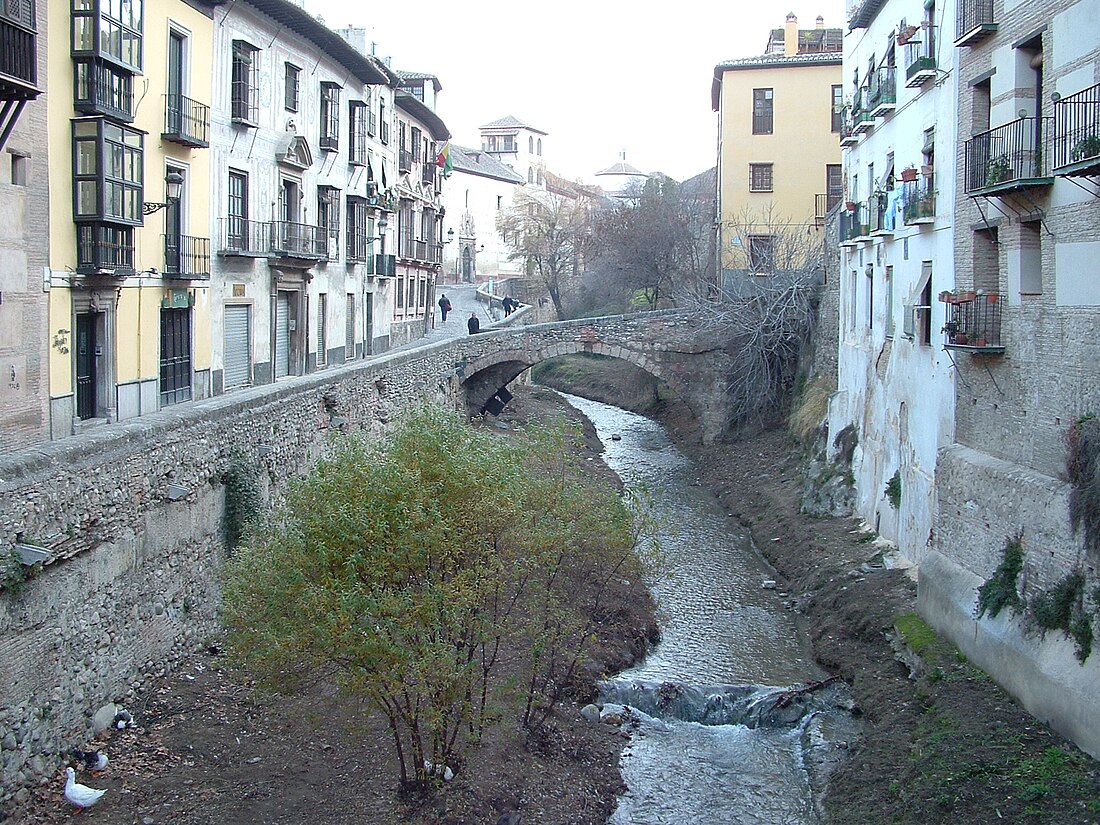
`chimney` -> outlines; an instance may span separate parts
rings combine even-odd
[[[792,10],[786,17],[784,36],[784,55],[789,56],[798,54],[799,49],[798,38],[798,24],[796,16]]]
[[[816,19],[816,29],[820,30],[824,28],[824,19],[822,15],[818,15]]]

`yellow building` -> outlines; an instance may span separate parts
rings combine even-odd
[[[123,420],[210,394],[209,230],[210,176],[208,144],[213,0],[63,0],[49,3],[49,31],[70,36],[51,36],[48,46],[50,209],[50,404],[54,435],[77,431],[91,422]]]
[[[722,62],[715,67],[712,85],[712,107],[719,115],[718,166],[718,283],[726,287],[737,273],[759,273],[798,265],[808,231],[822,224],[826,210],[841,199],[841,152],[838,139],[842,85],[842,29],[826,29],[820,16],[814,29],[799,29],[796,16],[789,14],[784,28],[772,30],[765,55]]]

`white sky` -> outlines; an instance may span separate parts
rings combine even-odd
[[[842,0],[789,0],[781,6],[747,0],[644,0],[630,4],[605,0],[516,0],[401,3],[394,0],[367,5],[361,0],[305,0],[305,7],[335,29],[351,25],[372,28],[377,57],[391,57],[395,69],[435,74],[442,86],[437,109],[458,145],[479,147],[479,126],[510,114],[547,133],[543,152],[549,169],[569,179],[591,180],[594,173],[614,163],[625,149],[627,162],[644,172],[660,171],[682,181],[716,164],[717,118],[709,103],[713,66],[725,60],[762,54],[771,28],[781,27],[789,10],[798,16],[800,28],[812,28],[819,13],[828,27],[842,27]]]

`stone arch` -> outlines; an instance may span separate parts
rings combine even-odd
[[[558,340],[527,350],[507,348],[475,358],[465,364],[460,377],[460,385],[465,395],[467,411],[471,414],[479,414],[490,399],[526,370],[538,363],[559,356],[583,353],[603,355],[628,362],[663,382],[685,403],[697,420],[702,421],[700,411],[676,374],[665,367],[660,360],[628,346],[597,341],[575,340],[564,341]]]

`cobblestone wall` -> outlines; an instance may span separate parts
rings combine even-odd
[[[26,794],[26,787],[53,777],[58,753],[92,735],[95,712],[110,702],[128,703],[144,679],[165,672],[216,630],[226,473],[235,460],[258,468],[260,487],[270,502],[279,502],[292,479],[308,471],[325,452],[337,431],[359,431],[380,438],[398,410],[422,398],[461,408],[468,381],[502,352],[530,360],[560,351],[577,351],[595,346],[661,369],[686,386],[694,357],[702,376],[711,372],[710,352],[722,350],[683,315],[660,313],[558,324],[510,327],[421,347],[167,409],[156,414],[41,445],[0,459],[0,551],[8,552],[16,541],[51,548],[51,563],[22,586],[0,591],[0,779],[4,795]]]

